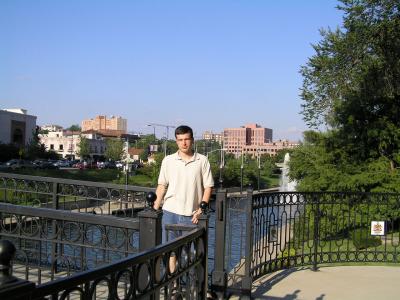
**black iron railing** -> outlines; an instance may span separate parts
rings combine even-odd
[[[145,205],[145,196],[147,192],[155,191],[153,188],[148,188],[135,186],[72,180],[65,179],[22,175],[5,173],[0,173],[0,202],[18,205],[66,210],[78,212],[101,214],[112,214],[124,217],[135,217],[138,211],[143,209]]]
[[[356,193],[255,193],[250,189],[243,193],[220,189],[217,194],[210,217],[210,228],[206,219],[207,237],[201,238],[209,264],[202,267],[204,278],[209,270],[211,287],[222,299],[230,293],[240,294],[244,297],[250,297],[253,280],[271,272],[291,267],[310,266],[315,270],[321,265],[333,263],[400,263],[400,194]],[[74,193],[65,193],[65,182],[42,182],[37,178],[11,178],[8,173],[0,190],[0,194],[3,204],[0,203],[0,237],[12,239],[19,249],[47,250],[47,254],[38,259],[32,254],[23,254],[34,262],[40,262],[42,268],[46,263],[53,267],[55,276],[66,276],[64,265],[43,257],[59,258],[70,254],[77,271],[85,270],[85,265],[79,259],[88,257],[87,252],[96,251],[101,254],[99,261],[113,264],[113,260],[142,251],[152,249],[161,242],[161,213],[150,209],[132,213],[138,206],[143,208],[144,192],[132,187],[126,189],[140,196],[140,201],[133,201],[122,198],[114,199],[112,191],[127,187],[80,182],[73,187]],[[133,297],[171,297],[173,288],[182,287],[177,295],[189,295],[187,282],[194,282],[193,271],[184,271],[186,277],[179,279],[173,274],[159,285],[158,281],[143,271],[136,265],[119,281],[121,270],[111,273],[102,279],[97,278],[74,290],[78,293],[83,293],[85,297],[104,290],[94,288],[99,282],[108,287],[108,296],[124,293]],[[86,202],[93,200],[90,194],[93,189],[99,195],[107,190],[106,197],[95,196],[95,201],[101,201],[107,205],[86,205],[71,211],[48,209],[42,207],[67,208],[67,202],[75,203],[79,200]],[[185,246],[164,252],[160,269],[167,268],[165,262],[170,255],[188,257],[189,249],[195,249],[185,242]],[[132,272],[140,272],[148,277],[156,292],[145,289],[141,281],[140,291],[130,292],[139,285]],[[151,272],[158,272],[152,257],[148,265]],[[372,230],[385,229],[381,236],[370,234]],[[39,186],[52,187],[52,193],[44,192]],[[177,225],[168,227],[171,230],[188,230]],[[26,200],[31,197],[44,198],[38,202]],[[26,207],[33,203],[40,203],[40,208]],[[116,217],[138,215],[138,219]],[[127,194],[126,190],[120,190],[119,195]],[[89,213],[100,209],[98,214]],[[82,185],[84,192],[78,192]],[[99,265],[92,264],[93,269]],[[108,261],[104,257],[113,258]]]
[[[213,289],[225,295],[229,292],[250,295],[252,281],[268,273],[287,268],[302,266],[310,266],[315,270],[321,265],[333,263],[400,263],[400,194],[372,193],[254,193],[249,189],[246,193],[227,196],[226,191],[220,191],[217,196],[216,205],[216,242],[215,269],[213,273]],[[372,227],[384,224],[385,232],[382,236],[371,235]],[[374,226],[372,221],[382,221]]]
[[[0,203],[0,237],[14,242],[18,249],[13,273],[22,273],[27,280],[33,280],[39,283],[51,280],[58,276],[67,276],[73,273],[93,268],[93,267],[108,263],[139,252],[139,219],[118,218],[111,216],[100,216],[73,212],[39,208],[26,207]]]
[[[2,296],[12,297],[10,286],[14,285],[14,294],[21,294],[27,299],[111,299],[156,299],[160,298],[167,299],[205,299],[207,291],[207,282],[205,274],[207,274],[207,233],[205,227],[197,227],[187,234],[168,243],[105,266],[99,267],[89,271],[77,273],[71,276],[35,286],[24,281],[13,279],[7,271],[0,274],[6,283],[3,290],[0,290]],[[0,246],[1,269],[6,270],[10,264],[5,259],[4,249]],[[172,256],[176,257],[176,264],[172,266],[170,262]],[[19,284],[23,290],[15,288]]]

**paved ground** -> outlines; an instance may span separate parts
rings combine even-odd
[[[342,266],[338,267],[321,267],[316,273],[307,268],[287,270],[276,272],[262,278],[253,284],[254,289],[252,294],[254,299],[269,300],[290,300],[294,299],[299,300],[356,300],[360,299],[367,300],[389,300],[400,299],[400,267],[368,266]]]

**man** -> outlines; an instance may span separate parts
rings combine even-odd
[[[209,202],[214,182],[212,177],[210,165],[207,157],[198,153],[194,153],[192,147],[194,142],[192,129],[187,126],[183,125],[176,128],[175,133],[176,142],[179,150],[175,153],[167,156],[163,159],[158,180],[158,185],[156,191],[157,198],[154,204],[154,209],[158,209],[161,205],[162,199],[164,202],[162,207],[163,213],[162,223],[163,229],[163,242],[167,242],[165,231],[165,224],[197,224],[201,211],[199,205],[202,201]],[[168,236],[168,241],[178,236],[176,233],[170,232]]]

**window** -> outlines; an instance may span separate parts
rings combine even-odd
[[[63,144],[60,144],[59,146],[59,150],[63,150]]]
[[[50,144],[50,150],[54,150],[54,144]]]

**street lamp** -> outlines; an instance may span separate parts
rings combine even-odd
[[[153,127],[153,132],[154,140],[154,144],[156,141],[155,126],[151,124],[147,124],[147,126]]]
[[[225,162],[224,157],[225,150],[228,150],[224,148],[220,148],[222,149],[216,149],[209,152],[207,152],[207,159],[209,155],[209,154],[213,152],[220,151],[220,156],[219,173],[219,183],[221,189],[222,187],[223,180],[222,177],[222,170],[224,166]]]
[[[154,123],[151,123],[146,126],[153,126],[154,130],[155,133],[155,126],[163,127],[166,128],[166,137],[164,145],[164,157],[166,156],[167,152],[167,144],[168,138],[169,128],[175,128],[175,126],[169,125],[158,124]]]
[[[241,170],[241,193],[243,190],[243,177],[244,165],[243,154],[243,150],[242,148],[241,155],[241,168],[240,166]]]

